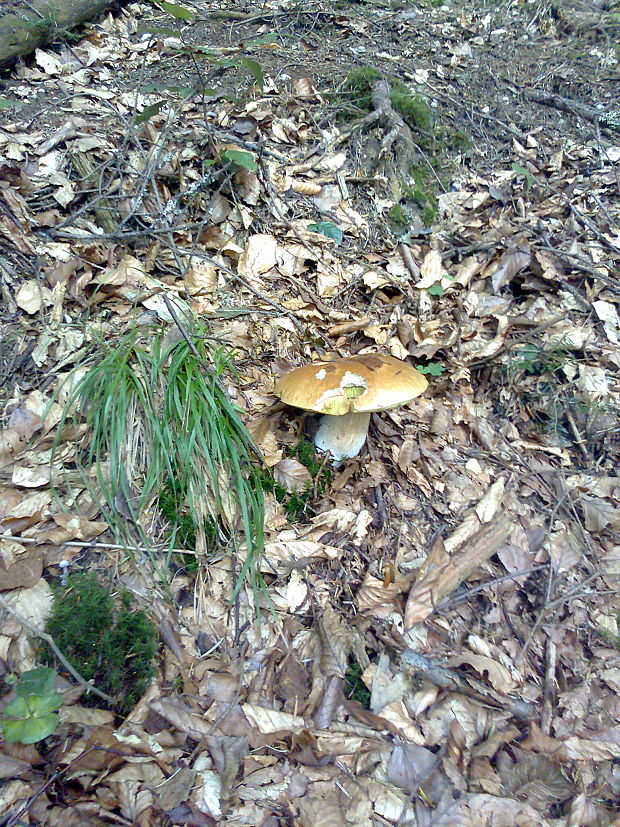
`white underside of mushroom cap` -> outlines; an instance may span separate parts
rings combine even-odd
[[[366,440],[370,418],[370,413],[349,413],[339,416],[323,415],[320,419],[320,424],[314,439],[316,447],[323,451],[327,451],[339,462],[345,459],[357,456]]]

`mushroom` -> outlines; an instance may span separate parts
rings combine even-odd
[[[371,413],[388,410],[407,403],[424,392],[428,384],[424,375],[407,363],[392,357],[374,354],[362,354],[354,357],[315,362],[292,370],[276,381],[275,393],[285,403],[298,408],[323,414],[314,441],[319,449],[330,452],[337,462],[357,456],[366,439]]]

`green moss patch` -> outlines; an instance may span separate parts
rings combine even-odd
[[[69,577],[66,585],[57,587],[52,613],[45,628],[71,664],[81,676],[117,701],[116,710],[125,715],[132,709],[145,692],[154,673],[152,662],[157,650],[157,634],[154,626],[143,611],[130,609],[131,599],[128,593],[121,594],[121,605],[118,609],[113,598],[93,574],[77,574]],[[62,665],[57,663],[53,652],[47,646],[42,653],[42,660],[49,665],[55,665],[62,673]],[[94,695],[85,697],[85,705],[105,706],[104,702]]]
[[[397,78],[389,76],[386,79],[390,94],[390,100],[394,109],[399,112],[409,127],[416,133],[420,133],[421,143],[425,142],[431,136],[432,126],[431,111],[423,97],[412,92],[408,86]],[[361,110],[371,111],[371,84],[383,78],[383,73],[371,67],[362,67],[352,71],[348,76],[345,82],[345,88],[350,98]]]

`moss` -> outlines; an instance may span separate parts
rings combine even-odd
[[[405,210],[401,204],[394,204],[387,212],[387,220],[391,231],[397,234],[402,234],[406,232],[410,225],[410,222],[407,217]]]
[[[453,149],[464,152],[471,148],[473,146],[473,142],[470,136],[465,131],[454,131],[451,135],[448,141],[448,145]]]
[[[430,134],[432,127],[431,111],[425,100],[420,95],[415,95],[407,85],[395,77],[386,77],[392,105],[396,111],[400,113],[407,124],[417,132]],[[380,71],[370,67],[362,67],[352,71],[348,76],[345,82],[345,89],[350,93],[355,94],[355,102],[357,106],[365,111],[371,111],[371,95],[370,88],[372,83],[385,77]]]
[[[410,225],[408,205],[412,205],[417,208],[417,212],[426,226],[432,226],[437,216],[438,204],[433,187],[434,180],[425,174],[421,167],[414,165],[410,168],[410,182],[401,183],[401,202],[392,206],[387,214],[388,223],[393,232],[403,234]]]
[[[362,668],[355,659],[351,658],[349,668],[345,675],[345,694],[347,698],[357,701],[366,709],[370,709],[370,702],[371,694],[362,679]]]
[[[362,67],[349,73],[345,82],[345,88],[351,95],[354,99],[355,104],[361,109],[370,113],[371,107],[371,101],[370,86],[372,82],[379,80],[383,77],[381,72],[370,67]]]
[[[437,208],[429,204],[423,208],[421,216],[424,223],[426,227],[432,226],[435,221],[437,217]]]
[[[155,628],[144,612],[130,610],[131,598],[126,592],[122,596],[122,607],[117,611],[111,594],[102,586],[93,574],[77,574],[69,577],[67,585],[56,588],[53,609],[45,629],[81,676],[115,699],[115,709],[126,715],[145,692],[154,673],[152,662],[157,650],[157,637]],[[62,670],[62,665],[58,664],[52,651],[46,647],[42,652],[43,661]],[[96,696],[85,697],[85,705],[106,705]]]
[[[395,110],[399,112],[408,125],[419,132],[425,132],[430,133],[432,127],[431,114],[430,110],[426,102],[421,96],[415,95],[403,84],[399,80],[393,84],[390,81],[390,99]]]

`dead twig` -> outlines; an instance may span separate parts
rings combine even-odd
[[[576,115],[611,131],[620,132],[620,114],[605,113],[579,102],[558,95],[531,89],[523,89],[522,93],[527,100],[560,110],[572,115]]]
[[[412,672],[420,674],[432,683],[447,691],[457,692],[479,702],[507,710],[511,715],[519,720],[528,721],[535,717],[536,711],[534,705],[526,701],[504,697],[490,687],[475,680],[469,675],[466,684],[462,676],[455,670],[441,666],[436,661],[421,654],[410,648],[406,647],[400,654],[401,664],[405,672]],[[471,689],[472,683],[477,689]]]

